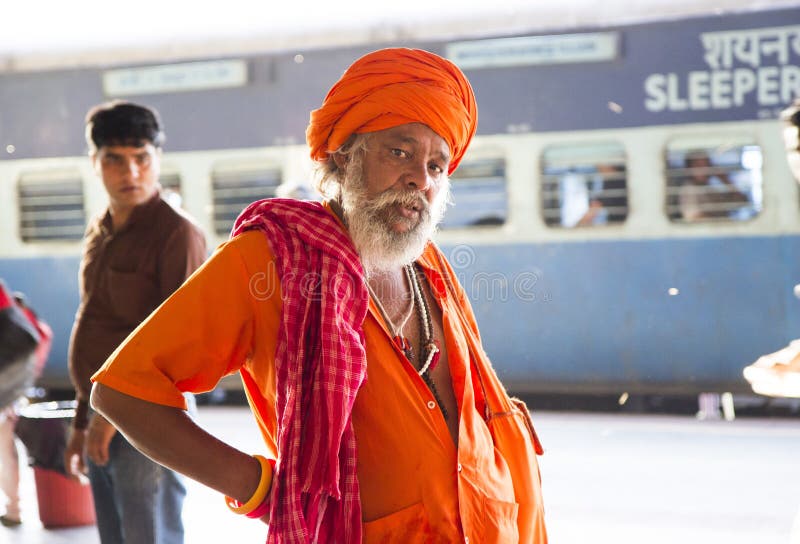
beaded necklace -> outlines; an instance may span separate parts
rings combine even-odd
[[[438,363],[441,353],[439,342],[433,336],[433,325],[429,305],[420,285],[419,272],[414,264],[408,264],[404,268],[412,294],[408,312],[399,328],[395,327],[376,294],[368,284],[368,289],[392,335],[394,343],[398,346],[412,365],[414,358],[413,348],[410,342],[402,333],[409,318],[416,308],[420,308],[418,314],[422,339],[420,343],[422,356],[421,365],[417,372],[432,392],[445,418],[449,417],[448,413],[441,399],[431,374]]]
[[[411,276],[407,267],[404,269],[412,294],[408,308],[399,326],[396,326],[371,286],[367,282],[367,287],[370,294],[381,314],[394,342],[403,352],[410,362],[414,359],[413,347],[410,341],[403,334],[404,329],[414,311],[416,296],[414,296]]]

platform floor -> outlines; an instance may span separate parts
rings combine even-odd
[[[800,506],[800,418],[740,418],[734,421],[700,421],[690,416],[677,416],[536,412],[533,419],[547,451],[541,460],[547,521],[552,544],[675,544],[789,544],[794,520]],[[184,512],[188,543],[211,542],[264,543],[265,525],[227,513],[219,494],[191,481]],[[23,490],[25,524],[16,530],[0,528],[0,544],[100,544],[94,527],[46,531],[38,521],[32,472],[24,469]],[[199,420],[206,429],[246,451],[258,451],[260,439],[246,407],[200,407]]]

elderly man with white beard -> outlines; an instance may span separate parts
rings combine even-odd
[[[476,130],[477,110],[473,92],[463,73],[453,63],[423,50],[385,49],[360,57],[331,89],[320,108],[312,112],[307,134],[311,157],[318,164],[324,203],[279,199],[254,202],[239,216],[229,241],[122,345],[94,377],[93,405],[148,456],[221,492],[230,510],[269,523],[268,543],[450,542],[547,543],[536,453],[542,453],[526,408],[508,397],[483,350],[472,310],[446,259],[430,240],[448,202],[449,176],[459,164]],[[185,414],[182,391],[209,391],[226,375],[239,371],[263,438],[266,455],[248,455],[206,433]]]

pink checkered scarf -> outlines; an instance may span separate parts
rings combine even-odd
[[[280,332],[275,357],[277,380],[277,442],[279,452],[273,486],[267,544],[309,543],[361,543],[361,509],[356,468],[357,452],[351,417],[355,397],[366,375],[366,356],[362,329],[368,306],[368,295],[359,258],[348,236],[322,204],[285,199],[268,199],[253,203],[244,210],[234,225],[232,237],[252,228],[263,231],[271,244],[281,282],[283,301]]]

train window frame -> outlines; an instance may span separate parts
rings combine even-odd
[[[218,162],[212,166],[210,178],[211,192],[211,215],[213,232],[217,235],[225,235],[229,234],[236,218],[251,203],[258,200],[276,196],[277,187],[283,183],[284,175],[284,169],[273,161],[236,161],[235,163],[229,162]],[[221,203],[220,192],[228,192],[224,198],[229,202]]]
[[[601,140],[597,141],[570,141],[551,144],[544,147],[540,155],[540,210],[545,226],[549,228],[567,230],[599,228],[622,225],[627,221],[630,210],[627,151],[623,143],[616,140]]]
[[[507,172],[507,160],[503,153],[496,150],[483,150],[476,152],[471,152],[461,163],[458,168],[450,177],[450,192],[448,209],[438,228],[444,231],[492,227],[503,227],[509,220],[509,186]]]
[[[679,225],[737,224],[753,221],[763,213],[763,150],[756,138],[747,134],[713,135],[678,135],[667,141],[663,150],[664,184],[664,213],[671,223]],[[692,180],[700,176],[707,176],[707,187],[702,187]],[[689,161],[696,161],[690,166]]]
[[[78,168],[54,168],[39,170],[27,170],[20,172],[15,182],[16,190],[18,219],[17,226],[19,238],[24,244],[79,242],[83,240],[87,223],[86,198],[82,173]]]

